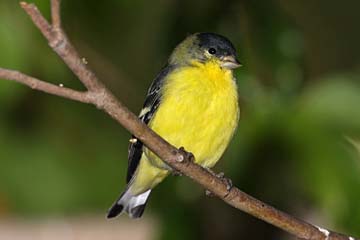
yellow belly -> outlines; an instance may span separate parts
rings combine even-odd
[[[237,126],[239,115],[238,101],[236,84],[231,71],[219,68],[217,64],[213,63],[206,63],[176,71],[169,76],[165,84],[161,103],[153,119],[150,121],[149,126],[161,136],[176,147],[183,147],[194,154],[197,163],[205,167],[212,167],[219,159],[225,150]],[[145,153],[152,164],[161,167],[165,167],[164,163],[148,150]]]
[[[155,115],[148,125],[161,136],[176,147],[183,147],[194,154],[196,163],[206,167],[212,167],[219,159],[225,150],[236,128],[239,117],[237,90],[231,71],[220,69],[216,63],[208,63],[204,65],[200,64],[194,67],[189,67],[177,70],[169,75],[164,86],[161,103]],[[144,147],[144,152],[135,175],[134,181],[131,187],[132,193],[136,195],[146,191],[154,187],[166,177],[169,173],[169,168],[165,163],[149,150]]]

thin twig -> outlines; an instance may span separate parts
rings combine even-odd
[[[59,12],[60,0],[51,0],[52,8],[52,27],[41,14],[34,4],[20,3],[23,8],[48,41],[51,47],[63,60],[66,64],[86,87],[89,92],[81,92],[47,83],[37,79],[15,71],[0,68],[0,78],[16,81],[31,87],[35,89],[55,95],[86,103],[91,103],[104,111],[142,141],[148,148],[156,154],[174,169],[189,177],[199,184],[230,205],[250,214],[292,234],[301,239],[316,240],[356,240],[355,238],[336,233],[310,224],[291,216],[272,207],[256,199],[234,187],[229,190],[227,185],[222,179],[215,176],[205,169],[194,163],[190,154],[181,149],[178,149],[171,145],[150,129],[122,104],[97,78],[94,73],[90,70],[71,44],[61,27],[60,10]]]
[[[61,0],[51,0],[51,9],[52,25],[53,29],[61,29],[61,14],[60,10]]]
[[[31,18],[33,23],[35,24],[37,28],[41,30],[42,33],[49,42],[50,42],[51,36],[51,26],[47,21],[42,15],[35,4],[31,4],[24,2],[20,2],[20,6],[26,11]]]
[[[90,103],[90,97],[88,92],[82,92],[78,91],[68,88],[64,87],[63,84],[56,85],[42,81],[33,77],[29,76],[17,71],[0,68],[0,79],[4,79],[17,82],[26,85],[32,89],[40,91],[54,95],[66,98],[84,103]]]
[[[62,29],[56,29],[54,30],[48,22],[39,11],[35,4],[29,4],[25,2],[21,2],[20,5],[26,12],[47,40],[50,46],[60,57],[85,86],[89,91],[96,91],[104,88],[102,83],[98,80],[94,73],[88,68],[84,61],[79,55],[69,41]],[[57,1],[59,0],[53,0],[52,3]]]

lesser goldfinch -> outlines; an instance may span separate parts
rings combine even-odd
[[[175,48],[166,65],[155,78],[148,91],[145,102],[139,116],[140,120],[145,123],[168,142],[177,147],[183,147],[194,155],[196,163],[207,168],[213,167],[225,150],[236,129],[239,117],[239,112],[237,87],[233,73],[233,69],[241,66],[236,57],[236,51],[232,43],[226,38],[220,35],[212,33],[196,33],[189,36]],[[108,218],[112,218],[125,211],[132,218],[138,218],[142,216],[151,190],[167,176],[168,176],[172,169],[154,154],[144,146],[142,142],[133,136],[130,142],[128,158],[127,187],[108,212]]]

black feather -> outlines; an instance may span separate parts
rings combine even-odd
[[[157,109],[160,104],[162,95],[162,88],[167,75],[174,69],[174,65],[166,65],[160,72],[156,77],[152,83],[149,89],[142,109],[146,108],[150,109],[144,114],[138,117],[140,120],[147,124],[148,124],[155,114]],[[129,145],[128,154],[128,168],[126,180],[128,184],[133,176],[136,170],[142,155],[143,151],[143,143],[134,136],[131,137],[137,140]]]
[[[139,218],[143,215],[146,205],[145,203],[144,205],[140,205],[132,209],[131,210],[131,218]]]
[[[110,208],[110,209],[107,216],[108,219],[113,218],[120,214],[121,213],[123,209],[123,205],[116,203]]]
[[[207,49],[212,48],[216,49],[216,54],[218,57],[223,56],[231,55],[236,56],[236,51],[234,45],[225,37],[221,35],[213,33],[208,33],[204,32],[202,33],[198,33],[197,36],[199,40],[199,47]]]

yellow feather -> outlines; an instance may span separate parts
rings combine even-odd
[[[176,147],[183,147],[194,154],[197,163],[205,167],[213,167],[225,150],[230,141],[237,126],[239,115],[237,88],[231,71],[226,69],[220,68],[218,62],[210,61],[205,64],[194,62],[192,66],[184,67],[175,70],[168,76],[165,82],[162,99],[159,107],[155,115],[148,125],[161,136]],[[137,170],[132,189],[134,193],[140,193],[150,188],[152,188],[160,182],[168,175],[168,168],[166,164],[148,149],[145,150],[139,166]]]

